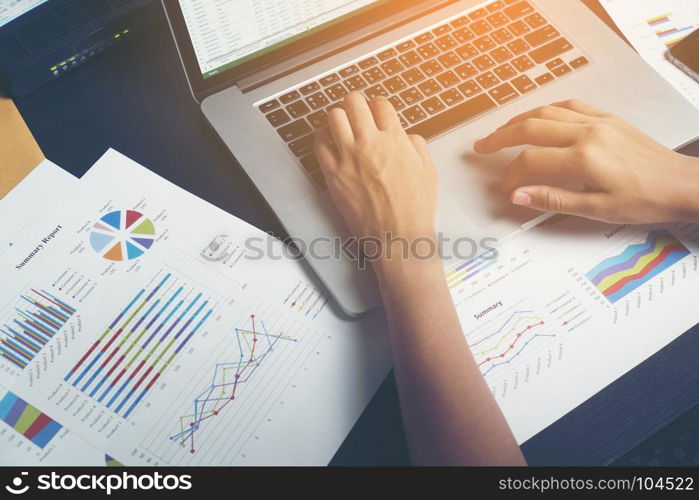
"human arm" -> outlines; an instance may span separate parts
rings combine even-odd
[[[523,151],[508,168],[503,183],[503,189],[511,193],[512,203],[544,211],[577,215],[613,223],[648,223],[678,220],[699,221],[699,159],[683,155],[666,148],[618,117],[599,110],[583,102],[571,100],[534,109],[516,117],[474,145],[476,152],[484,154],[494,153],[504,148],[526,145],[536,146]],[[554,174],[580,180],[584,186],[584,191],[578,192],[550,186],[526,185],[529,174]]]
[[[377,276],[388,318],[395,372],[404,423],[413,461],[424,465],[511,465],[524,464],[523,456],[467,345],[447,287],[443,267],[439,257],[433,250],[436,246],[437,175],[423,138],[406,135],[391,104],[384,98],[374,99],[369,103],[359,94],[350,94],[345,100],[344,109],[333,109],[329,116],[330,134],[318,134],[316,152],[328,184],[329,191],[353,236],[373,238],[382,243],[383,255],[372,263]],[[416,247],[417,252],[404,258],[402,243],[391,242],[391,235],[412,242],[422,239]]]

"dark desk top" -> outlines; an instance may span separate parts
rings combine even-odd
[[[263,229],[283,234],[277,219],[207,123],[190,94],[167,26],[162,19],[146,34],[27,97],[17,99],[16,104],[47,157],[79,177],[110,147],[114,148],[196,195]],[[699,372],[696,368],[699,339],[696,327],[525,444],[523,448],[531,464],[606,464],[620,456],[694,406],[699,400]],[[334,464],[407,464],[408,460],[393,377],[389,376],[336,456]]]

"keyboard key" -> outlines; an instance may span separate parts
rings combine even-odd
[[[411,123],[415,123],[427,117],[426,113],[417,105],[410,107],[403,111],[403,116]]]
[[[475,36],[468,28],[464,27],[451,33],[451,36],[455,39],[460,43],[463,43],[467,41],[474,40]]]
[[[586,57],[582,56],[570,61],[570,65],[573,69],[577,69],[589,63],[589,61]]]
[[[472,23],[469,27],[472,32],[477,36],[483,35],[488,32],[492,30],[492,28],[488,22],[484,20],[479,20],[479,21]]]
[[[277,127],[289,122],[290,118],[286,112],[282,108],[277,110],[265,115],[268,120],[272,126]]]
[[[441,49],[442,51],[446,51],[451,49],[457,46],[457,42],[449,34],[435,40],[435,45]]]
[[[548,41],[559,37],[560,35],[558,31],[550,25],[547,25],[535,31],[524,36],[527,43],[534,47],[538,46]]]
[[[381,64],[382,69],[388,76],[401,72],[406,68],[396,59],[391,59]]]
[[[546,24],[547,21],[538,13],[533,14],[528,16],[523,19],[531,28],[535,29]]]
[[[467,98],[469,98],[477,94],[482,91],[481,87],[473,80],[468,81],[458,86],[459,91]]]
[[[396,76],[386,80],[383,84],[386,89],[391,93],[396,93],[402,90],[407,87],[405,82],[400,76]]]
[[[433,115],[442,111],[447,108],[438,97],[434,96],[426,100],[421,104],[424,109],[431,115]]]
[[[467,16],[462,16],[452,21],[451,22],[452,27],[457,28],[469,23],[470,21]]]
[[[428,77],[441,72],[443,68],[441,66],[436,60],[430,60],[420,65],[420,68],[424,73]]]
[[[317,129],[325,127],[327,124],[327,113],[323,110],[321,110],[308,115],[307,119],[312,126]]]
[[[506,24],[511,21],[502,13],[498,12],[487,17],[487,21],[489,22],[492,27],[497,28]]]
[[[520,21],[510,24],[507,28],[513,35],[517,37],[525,34],[532,30],[530,28],[524,21]]]
[[[405,102],[404,104],[398,96],[392,96],[388,98],[389,101],[397,111],[401,110],[401,109],[405,108]]]
[[[507,48],[515,55],[519,55],[526,52],[531,48],[523,39],[520,38],[508,43],[507,44]]]
[[[416,47],[416,43],[411,40],[408,40],[397,45],[396,47],[399,52],[404,52]]]
[[[486,72],[476,77],[476,80],[480,86],[484,89],[488,89],[500,83],[500,82],[495,76],[492,72]]]
[[[366,69],[379,63],[377,58],[372,56],[357,63],[360,68],[362,69]]]
[[[327,86],[334,83],[339,81],[339,76],[335,74],[331,74],[321,78],[319,81],[323,86]]]
[[[417,68],[411,68],[400,75],[406,82],[411,85],[415,84],[425,79],[425,75]]]
[[[437,58],[438,60],[444,68],[449,68],[461,62],[461,59],[453,52],[448,52]]]
[[[473,63],[479,71],[484,71],[494,66],[495,66],[495,61],[488,55],[483,55],[478,57],[473,60]]]
[[[303,137],[295,141],[289,143],[288,145],[292,152],[298,157],[302,157],[313,153],[314,134],[311,134]]]
[[[317,189],[323,191],[327,189],[327,183],[323,175],[321,170],[316,170],[311,173],[311,178],[313,182]]]
[[[356,75],[344,81],[345,86],[350,92],[354,91],[358,91],[368,86],[366,82],[362,78],[360,75]]]
[[[574,48],[565,38],[559,38],[559,39],[552,41],[529,53],[529,57],[537,63],[540,64],[560,55]]]
[[[465,80],[474,76],[478,73],[478,71],[473,64],[469,63],[464,63],[453,70],[458,74],[460,78]]]
[[[536,83],[541,86],[546,84],[549,83],[555,79],[551,73],[545,73],[540,76],[535,78]]]
[[[441,91],[442,89],[438,83],[434,79],[430,79],[418,85],[418,87],[426,97],[437,93]]]
[[[279,102],[277,100],[273,100],[265,103],[259,106],[259,110],[265,113],[280,106]]]
[[[517,75],[517,73],[510,64],[505,64],[495,68],[493,71],[500,80],[505,81],[510,79]]]
[[[416,103],[420,101],[424,96],[414,87],[400,93],[399,96],[407,105],[411,105]]]
[[[297,139],[311,132],[312,130],[309,124],[302,118],[297,120],[278,129],[277,131],[283,140],[287,142]]]
[[[300,159],[300,162],[306,171],[309,173],[320,170],[320,166],[314,153],[311,155],[307,156]]]
[[[338,72],[341,78],[346,78],[359,72],[359,68],[355,65],[354,65],[344,68]]]
[[[434,35],[430,32],[429,32],[419,35],[413,39],[415,40],[414,41],[419,44],[423,44],[430,41],[434,39]]]
[[[446,91],[440,95],[440,97],[444,103],[448,106],[452,106],[465,98],[463,96],[457,89],[453,88]]]
[[[456,74],[452,71],[448,71],[441,74],[436,77],[436,79],[441,85],[445,89],[459,83],[460,80]]]
[[[467,60],[472,58],[478,55],[479,53],[473,45],[469,43],[455,49],[456,54],[458,54],[463,60]]]
[[[282,104],[288,104],[291,102],[300,98],[300,93],[294,90],[279,97],[279,101],[280,100]]]
[[[326,94],[330,97],[331,100],[336,101],[343,98],[348,92],[342,84],[338,83],[329,87],[325,90]]]
[[[546,63],[546,67],[551,70],[552,69],[560,65],[564,65],[564,61],[560,58],[556,58]]]
[[[406,67],[410,67],[422,62],[422,58],[416,52],[412,50],[403,54],[399,58],[402,64]]]
[[[304,101],[299,100],[286,107],[287,111],[291,117],[295,119],[305,115],[311,111]]]
[[[317,91],[320,89],[320,84],[316,82],[313,82],[309,84],[299,88],[300,92],[305,96]]]
[[[498,104],[502,105],[518,97],[519,95],[515,89],[508,83],[504,83],[490,91],[489,93]]]
[[[318,92],[318,93],[312,95],[306,98],[306,101],[312,110],[315,110],[323,108],[328,104],[328,100],[323,93]]]
[[[508,30],[504,28],[499,28],[501,29],[496,30],[489,35],[497,44],[503,44],[513,39],[512,34]]]
[[[405,119],[402,115],[398,115],[399,117],[400,122],[403,129],[407,129],[410,125]]]
[[[370,84],[375,83],[385,78],[386,76],[381,70],[381,69],[377,67],[373,67],[363,73],[364,79]]]
[[[525,72],[535,66],[530,59],[526,56],[520,56],[511,61],[511,64],[520,72]]]
[[[552,73],[557,77],[561,77],[573,71],[572,70],[567,64],[563,64],[563,65],[558,66],[552,70]]]
[[[496,1],[486,6],[486,8],[489,12],[493,12],[501,9],[505,7],[505,6],[504,2],[500,1]]]
[[[433,33],[438,37],[443,35],[447,33],[452,30],[451,26],[447,24],[446,24],[433,29]]]
[[[485,36],[478,39],[473,42],[474,46],[481,52],[484,53],[495,48],[495,44],[489,36]]]
[[[490,52],[491,57],[497,62],[499,63],[507,61],[513,57],[512,53],[504,47],[499,47],[494,50]]]
[[[534,12],[534,8],[526,1],[523,1],[506,8],[503,10],[504,14],[512,20],[515,20]]]
[[[469,18],[472,20],[476,20],[485,16],[489,13],[488,12],[485,8],[479,8],[468,14]]]
[[[407,129],[407,133],[420,135],[427,139],[435,136],[453,127],[471,119],[491,109],[496,107],[495,102],[486,94],[482,94],[469,100],[463,102],[433,117]]]
[[[365,89],[365,95],[370,99],[379,96],[388,97],[388,93],[382,85],[378,84]]]
[[[431,42],[430,42],[418,48],[417,51],[423,58],[427,60],[438,54],[439,54],[439,49]]]
[[[390,48],[388,49],[378,53],[377,56],[381,61],[384,61],[396,56],[398,54],[397,53],[394,49]]]
[[[535,83],[526,75],[522,75],[513,79],[509,82],[520,92],[518,93],[524,94],[529,92],[533,90],[537,87]]]

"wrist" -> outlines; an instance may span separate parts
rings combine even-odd
[[[384,248],[380,259],[373,261],[373,268],[380,282],[398,279],[405,275],[426,270],[443,269],[437,235],[434,231],[419,233],[423,236],[403,236],[387,235],[383,244]]]
[[[673,188],[668,198],[669,208],[669,215],[672,220],[678,220],[699,222],[699,158],[683,155],[675,152],[677,168],[672,172],[670,182],[672,182]]]

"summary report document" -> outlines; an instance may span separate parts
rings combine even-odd
[[[311,465],[328,463],[390,369],[390,354],[383,311],[377,310],[354,322],[339,315],[327,294],[276,239],[175,186],[111,149],[78,181],[47,161],[0,203],[0,220],[12,220],[12,228],[0,233],[0,278],[5,285],[0,291],[0,464],[248,465],[257,464]],[[569,217],[553,217],[540,226],[499,242],[496,250],[445,264],[445,278],[476,361],[520,444],[526,441],[683,333],[698,321],[690,302],[699,283],[699,226],[688,223],[642,226],[610,225]],[[41,187],[63,196],[48,196],[37,209],[29,204]],[[50,190],[41,180],[54,180]]]

